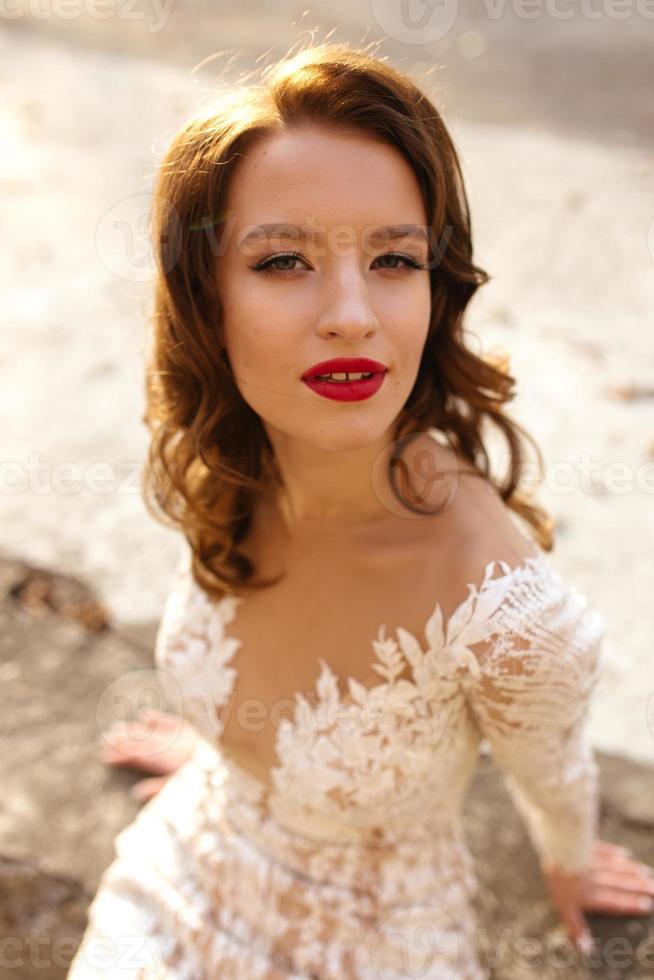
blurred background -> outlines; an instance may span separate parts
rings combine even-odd
[[[545,481],[538,498],[558,521],[554,566],[584,593],[606,622],[605,669],[591,711],[590,734],[596,747],[646,764],[654,761],[653,587],[654,575],[654,4],[651,0],[356,0],[240,0],[4,0],[0,5],[0,154],[3,322],[0,343],[2,434],[0,525],[6,572],[4,594],[37,618],[48,604],[65,612],[59,643],[73,643],[82,662],[93,632],[106,621],[140,650],[147,671],[152,630],[159,617],[180,540],[146,515],[138,484],[148,436],[142,421],[145,332],[153,273],[146,219],[156,163],[173,132],[217,88],[313,39],[368,44],[423,85],[442,112],[461,155],[471,205],[477,262],[493,276],[468,309],[469,342],[479,350],[506,352],[519,387],[511,412],[535,436],[545,455]],[[56,663],[70,686],[58,720],[63,727],[85,701],[68,660],[57,661],[51,626],[38,639],[39,682],[5,615],[5,645],[0,674],[13,719],[2,733],[41,732]],[[11,741],[3,764],[13,795],[0,828],[8,840],[18,820],[32,813],[29,792],[20,790],[19,774],[43,757],[43,739],[36,738],[27,759]],[[118,655],[102,676],[98,697],[125,666]],[[63,791],[53,775],[50,800]]]

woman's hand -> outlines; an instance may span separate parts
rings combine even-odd
[[[101,736],[101,759],[106,765],[128,767],[152,774],[150,778],[138,781],[130,790],[130,794],[142,803],[156,795],[171,776],[191,755],[197,745],[197,733],[182,718],[152,709],[142,711],[136,722],[127,724],[118,722],[106,733]]]
[[[548,888],[562,924],[569,938],[584,952],[589,953],[591,949],[591,935],[583,912],[587,911],[610,915],[636,916],[650,914],[654,906],[654,868],[630,858],[628,849],[597,839],[590,868],[585,874],[573,874],[563,871],[552,865],[542,864],[542,869]]]

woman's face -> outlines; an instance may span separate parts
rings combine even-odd
[[[414,267],[429,261],[428,240],[420,235],[391,238],[385,227],[410,224],[425,232],[427,220],[419,187],[411,168],[397,150],[359,134],[306,126],[278,134],[250,148],[233,176],[226,204],[225,239],[216,260],[216,283],[223,309],[225,345],[235,379],[242,396],[269,429],[329,449],[349,449],[380,439],[389,430],[414,386],[429,325],[431,300],[429,270]],[[387,367],[381,386],[369,397],[357,400],[335,400],[315,392],[301,377],[317,363],[339,357],[372,359]],[[278,225],[276,232],[255,231],[262,224]],[[305,238],[291,233],[290,224],[306,232]]]

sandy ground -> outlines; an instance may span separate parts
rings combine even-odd
[[[0,351],[4,457],[0,515],[3,549],[88,579],[120,623],[158,619],[179,540],[148,518],[139,495],[139,473],[148,438],[143,424],[142,367],[150,272],[144,222],[155,162],[170,135],[205,94],[212,79],[170,62],[63,43],[55,36],[7,27],[0,29],[1,219],[6,244],[0,281],[5,299]],[[654,290],[654,155],[642,136],[642,112],[623,141],[615,129],[605,141],[592,126],[584,137],[520,121],[447,118],[464,160],[479,262],[494,278],[474,299],[467,324],[472,342],[485,350],[498,343],[508,350],[520,390],[512,412],[538,439],[548,465],[540,499],[561,524],[553,562],[603,614],[607,627],[605,673],[594,700],[590,729],[596,746],[650,762],[654,759],[654,685],[651,596],[654,562],[654,335],[651,324]]]

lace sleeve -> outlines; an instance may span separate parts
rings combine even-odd
[[[512,570],[517,574],[480,633],[484,642],[471,644],[475,667],[466,684],[468,708],[479,730],[489,744],[494,759],[503,772],[505,784],[543,865],[553,866],[572,872],[583,871],[589,866],[598,823],[598,768],[592,748],[585,736],[585,727],[591,695],[599,676],[602,662],[600,655],[605,628],[602,616],[588,608],[586,598],[542,561]]]
[[[199,734],[211,743],[220,735],[219,709],[229,695],[235,678],[235,671],[228,663],[238,645],[237,641],[224,637],[224,624],[231,617],[236,599],[219,605],[195,583],[191,568],[191,552],[184,541],[172,575],[156,638],[154,656],[159,683],[169,708],[193,726]]]

